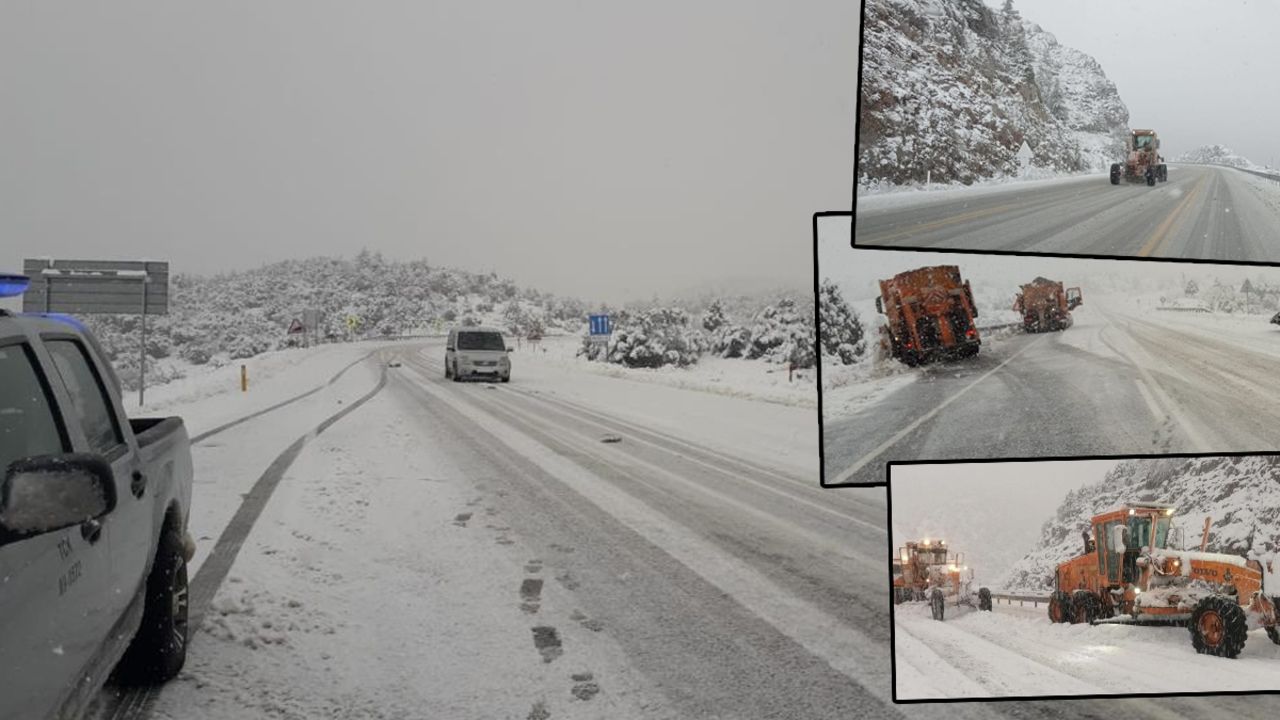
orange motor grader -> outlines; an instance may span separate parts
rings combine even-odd
[[[1206,519],[1204,535],[1199,551],[1172,550],[1170,539],[1181,545],[1179,529],[1172,527],[1174,507],[1159,503],[1133,503],[1092,518],[1091,528],[1083,533],[1084,553],[1057,566],[1048,613],[1054,623],[1182,625],[1189,629],[1193,646],[1198,653],[1230,658],[1239,656],[1250,630],[1262,627],[1273,642],[1280,644],[1276,599],[1264,594],[1262,563],[1230,554],[1205,552],[1210,522]]]
[[[917,542],[906,542],[893,560],[893,603],[898,604],[910,601],[929,601],[933,619],[943,621],[948,600],[957,606],[976,606],[972,590],[973,571],[965,565],[963,553],[950,553],[944,540],[925,539]],[[991,611],[993,598],[988,588],[982,587],[977,590],[976,607],[981,611]]]
[[[1127,141],[1127,153],[1125,162],[1112,164],[1110,170],[1110,181],[1112,185],[1118,185],[1122,179],[1128,182],[1144,182],[1149,186],[1155,186],[1157,182],[1165,182],[1168,178],[1167,166],[1159,152],[1160,142],[1156,132],[1150,129],[1133,129]]]

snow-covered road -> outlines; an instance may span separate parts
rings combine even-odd
[[[1093,303],[1076,311],[1076,325],[1060,334],[1017,335],[986,344],[973,361],[943,363],[918,370],[919,379],[871,406],[850,415],[828,414],[823,428],[828,482],[874,482],[883,480],[886,460],[1065,456],[1167,452],[1241,452],[1273,450],[1280,445],[1280,380],[1273,370],[1280,361],[1280,331],[1263,316],[1239,317],[1161,312],[1142,305]]]
[[[854,244],[912,247],[953,248],[1264,261],[1280,261],[1280,184],[1230,168],[1170,164],[1169,181],[1150,188],[1139,183],[1111,186],[1106,175],[931,193],[906,193],[858,198]]]
[[[201,483],[191,524],[201,538],[195,585],[209,577],[209,547],[242,530],[238,554],[207,606],[182,675],[160,690],[139,694],[108,686],[91,718],[787,718],[916,718],[918,709],[891,703],[885,495],[881,488],[821,490],[809,460],[778,448],[805,444],[798,436],[813,422],[812,410],[612,377],[585,377],[568,367],[517,353],[512,384],[445,382],[438,343],[389,346],[328,384],[337,363],[325,359],[325,373],[298,366],[296,375],[325,383],[315,394],[220,433],[196,451]],[[948,715],[966,720],[995,717],[1075,720],[1088,705],[972,704],[947,708]],[[309,437],[249,528],[230,523],[260,492],[286,446]],[[1206,706],[1171,702],[1125,707],[1128,718],[1197,717]],[[1266,698],[1223,700],[1237,718],[1271,717],[1280,704]],[[372,398],[317,436],[318,425],[364,397]]]
[[[924,603],[908,603],[895,608],[896,696],[903,699],[979,698],[1060,695],[1280,690],[1276,669],[1280,662],[1280,650],[1261,629],[1251,633],[1241,656],[1233,661],[1195,653],[1186,628],[1107,625],[1055,625],[1049,621],[1046,609],[997,604],[991,614],[951,607],[944,622],[933,621]]]

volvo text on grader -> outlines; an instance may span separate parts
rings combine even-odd
[[[963,553],[950,553],[944,540],[908,541],[893,559],[893,603],[929,601],[932,618],[940,621],[944,619],[946,604],[975,607],[975,597],[972,589],[973,571],[965,565]],[[980,587],[976,594],[976,608],[981,611],[992,611],[992,597],[988,588]]]
[[[969,283],[961,278],[958,266],[947,265],[921,268],[899,274],[888,280],[880,281],[881,294],[876,300],[877,311],[887,316],[887,323],[881,327],[882,343],[892,356],[912,367],[932,360],[968,357],[978,354],[981,342],[975,320],[978,314]]]
[[[1042,277],[1038,277],[1030,283],[1022,285],[1013,305],[1012,309],[1022,315],[1024,330],[1029,333],[1058,331],[1071,327],[1073,320],[1070,312],[1083,303],[1080,287],[1065,288],[1062,282],[1049,280]]]
[[[1170,526],[1175,508],[1161,503],[1133,503],[1092,518],[1091,528],[1083,533],[1084,553],[1057,566],[1048,613],[1054,623],[1181,625],[1189,629],[1193,646],[1199,653],[1235,659],[1243,649],[1249,631],[1262,627],[1273,642],[1280,644],[1277,611],[1279,599],[1265,595],[1263,565],[1257,560],[1221,553],[1206,553],[1209,525],[1207,518],[1199,552],[1173,550],[1170,544],[1181,544],[1178,530]]]
[[[1149,186],[1153,186],[1158,182],[1163,182],[1168,180],[1167,168],[1163,158],[1158,152],[1160,142],[1155,131],[1148,129],[1133,129],[1127,141],[1127,154],[1125,162],[1112,164],[1110,170],[1110,182],[1114,185],[1119,185],[1122,179],[1129,182],[1144,182]]]

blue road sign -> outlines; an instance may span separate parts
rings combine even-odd
[[[589,316],[589,334],[595,336],[611,334],[611,325],[610,316],[605,314],[594,314]]]

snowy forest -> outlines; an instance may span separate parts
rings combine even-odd
[[[705,298],[680,304],[654,300],[613,307],[521,287],[497,275],[432,266],[423,260],[395,261],[365,250],[351,259],[324,257],[285,261],[250,270],[211,275],[177,274],[171,278],[169,315],[148,318],[146,349],[148,384],[160,384],[183,376],[192,366],[220,365],[302,342],[287,330],[308,309],[318,310],[322,319],[316,335],[323,342],[439,334],[454,324],[498,326],[513,338],[585,333],[588,313],[610,312],[615,331],[607,347],[585,343],[582,353],[592,359],[633,367],[690,366],[705,354],[811,367],[815,363],[812,301],[785,296]],[[139,373],[139,316],[96,315],[83,318],[99,339],[126,387],[136,389]]]

